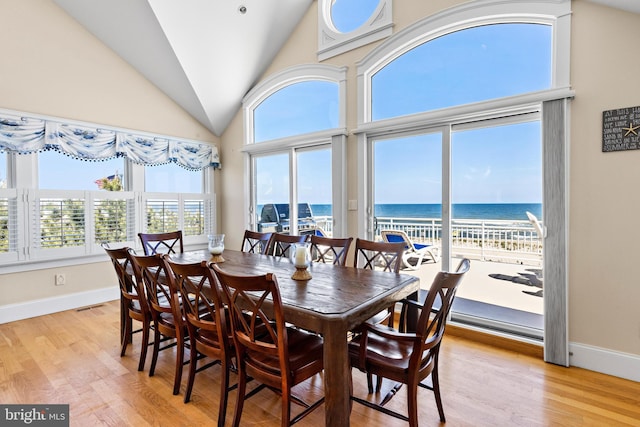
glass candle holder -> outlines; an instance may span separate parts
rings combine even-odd
[[[290,248],[290,256],[296,270],[292,276],[292,279],[297,280],[307,280],[311,279],[311,275],[308,270],[311,260],[309,243],[304,242],[302,243],[292,244]]]
[[[214,234],[208,236],[208,249],[212,257],[210,261],[216,263],[224,262],[224,258],[222,256],[224,249],[224,240],[225,234]]]

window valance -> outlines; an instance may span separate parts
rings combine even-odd
[[[215,146],[201,142],[181,140],[165,137],[139,134],[102,127],[71,124],[36,118],[8,114],[0,112],[0,151],[5,151],[26,154],[47,150],[55,150],[82,160],[95,161],[107,160],[116,157],[126,157],[135,163],[152,166],[172,162],[188,170],[200,170],[207,167],[220,168],[219,154]]]

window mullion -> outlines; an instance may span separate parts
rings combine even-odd
[[[85,253],[89,254],[95,251],[95,226],[94,203],[94,196],[93,192],[89,191],[85,191],[84,202],[85,228]]]

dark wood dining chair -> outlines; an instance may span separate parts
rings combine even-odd
[[[152,360],[148,376],[154,376],[159,351],[176,346],[176,356],[173,395],[178,394],[180,390],[184,357],[185,340],[188,334],[186,326],[183,320],[181,304],[178,292],[174,286],[175,282],[167,279],[172,273],[165,259],[166,255],[157,254],[153,255],[131,255],[137,281],[144,284],[151,314],[154,332],[154,340]],[[161,348],[160,344],[173,338],[175,341]]]
[[[432,283],[424,303],[421,307],[416,324],[409,328],[415,332],[403,332],[381,325],[364,324],[360,334],[349,343],[349,354],[351,365],[364,372],[393,380],[397,383],[379,404],[353,396],[352,400],[395,417],[409,422],[410,427],[418,427],[417,392],[419,386],[433,391],[441,423],[445,421],[439,385],[438,370],[439,352],[449,313],[458,287],[463,277],[470,267],[470,261],[463,258],[455,272],[439,272]],[[403,384],[407,384],[408,417],[383,406],[398,392]],[[431,376],[431,386],[421,382]]]
[[[183,238],[181,229],[176,231],[161,233],[137,233],[142,244],[143,250],[145,255],[153,255],[157,253],[165,254],[180,253],[184,252],[183,245]]]
[[[274,233],[271,238],[269,247],[268,254],[280,257],[289,257],[289,250],[292,244],[298,243],[307,242],[309,235],[291,235],[278,233]]]
[[[238,391],[233,426],[239,427],[246,393],[246,384],[249,377],[257,381],[281,395],[282,403],[281,426],[289,426],[300,420],[323,402],[324,397],[310,405],[292,397],[291,388],[323,371],[323,339],[318,335],[287,326],[276,276],[270,273],[257,276],[238,276],[225,273],[215,264],[213,268],[228,302],[237,355],[238,375]],[[304,405],[305,409],[291,420],[291,401]]]
[[[320,262],[344,266],[346,263],[347,255],[353,239],[352,237],[344,238],[332,238],[315,235],[311,235],[310,239],[311,245],[311,257],[313,262]]]
[[[270,245],[270,240],[273,233],[269,232],[258,232],[250,230],[245,230],[242,242],[241,249],[242,252],[257,253],[262,254],[266,254],[269,249]]]
[[[121,357],[124,356],[129,342],[131,342],[134,333],[142,332],[141,347],[138,368],[138,372],[144,369],[151,325],[152,320],[147,301],[145,289],[143,284],[134,278],[133,267],[131,259],[132,250],[127,247],[115,249],[108,248],[106,244],[103,244],[103,248],[110,258],[114,267],[119,283],[121,299],[121,312],[124,328],[122,332]],[[133,330],[132,320],[136,320],[142,324],[141,329]]]
[[[402,265],[402,258],[405,248],[404,242],[396,242],[392,243],[380,241],[372,241],[358,238],[356,241],[354,260],[353,266],[359,268],[383,270],[398,273]]]
[[[231,330],[221,295],[222,291],[214,278],[214,274],[205,260],[199,263],[179,264],[166,260],[173,274],[169,275],[181,297],[183,311],[189,335],[190,353],[189,374],[184,399],[185,403],[189,402],[195,379],[196,373],[214,365],[221,364],[221,371],[220,398],[218,416],[218,427],[224,427],[227,407],[229,387],[229,372],[237,370],[231,360],[236,357]],[[198,369],[198,359],[205,356],[213,360]]]
[[[392,243],[380,241],[374,241],[357,238],[356,241],[353,266],[357,268],[387,271],[397,273],[400,271],[405,248],[404,243]],[[386,310],[381,312],[366,321],[367,323],[374,324],[386,324],[390,327],[394,327],[395,303]],[[373,391],[373,377],[371,373],[367,373],[367,380],[369,391]],[[377,377],[377,388],[380,389],[382,382],[382,377]],[[362,327],[358,327],[353,332],[357,334]]]
[[[398,273],[402,264],[402,259],[404,251],[404,243],[391,243],[379,241],[372,241],[356,238],[353,266],[358,268],[387,271]],[[394,326],[394,313],[395,305],[390,307],[387,311],[379,314],[368,320],[371,323],[386,323],[390,326]]]

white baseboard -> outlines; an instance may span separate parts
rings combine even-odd
[[[99,304],[110,301],[116,300],[120,298],[120,291],[118,287],[111,287],[55,297],[29,301],[27,302],[0,306],[0,324],[39,316],[67,310]]]
[[[570,343],[569,347],[570,355],[570,365],[638,382],[640,382],[640,355],[618,352],[611,350],[587,345],[578,343]]]

